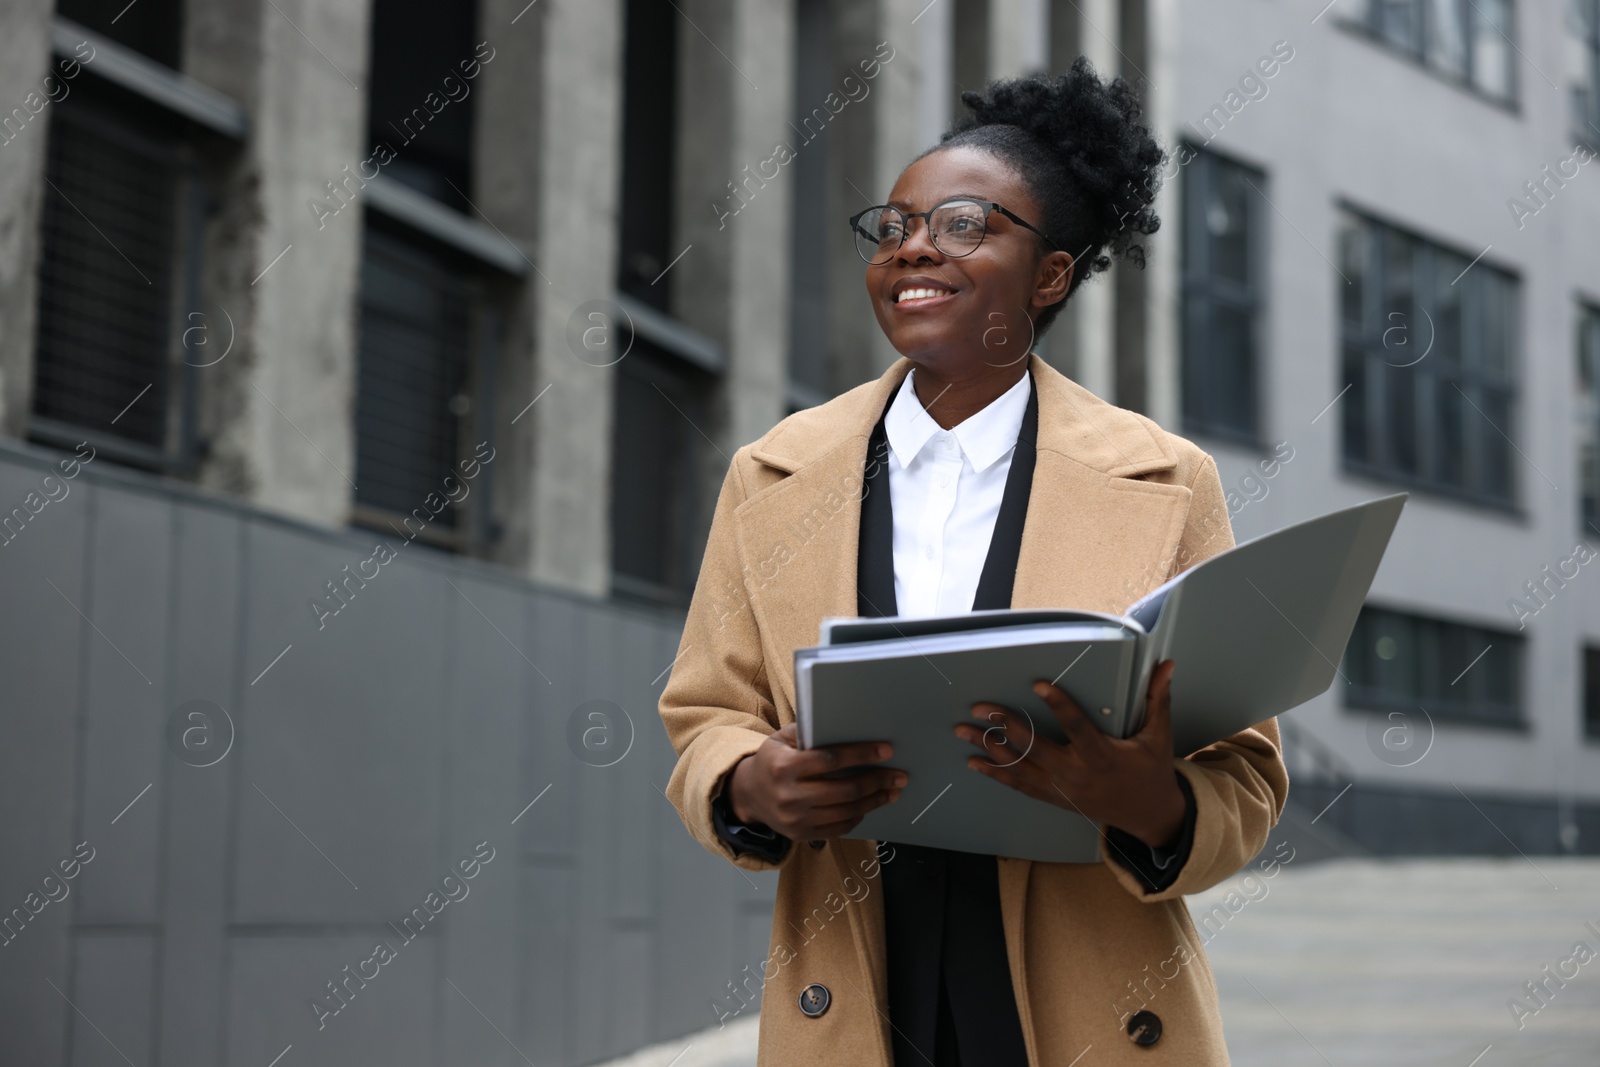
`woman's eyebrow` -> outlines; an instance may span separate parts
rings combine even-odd
[[[933,203],[939,203],[952,199],[962,198],[975,200],[987,203],[989,198],[977,194],[958,192],[941,197]],[[909,210],[910,205],[909,201],[898,199],[889,199],[884,206],[891,206],[903,211]]]

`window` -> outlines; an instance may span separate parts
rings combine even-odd
[[[1433,492],[1510,509],[1515,504],[1511,441],[1517,436],[1515,416],[1519,289],[1511,274],[1350,211],[1343,211],[1338,232],[1343,358],[1343,453],[1346,469]]]
[[[1590,740],[1600,741],[1600,647],[1590,646],[1583,649],[1584,691],[1584,737]]]
[[[626,41],[621,186],[622,213],[618,289],[659,310],[669,311],[670,279],[660,278],[681,250],[673,247],[677,132],[677,35],[682,18],[672,5],[655,0],[628,0]]]
[[[171,69],[180,69],[184,3],[180,0],[144,0],[134,5],[125,0],[59,0],[56,6],[57,13],[105,38]]]
[[[1195,149],[1195,156],[1185,169],[1182,206],[1182,410],[1185,431],[1255,443],[1259,437],[1257,348],[1264,265],[1262,261],[1262,188],[1267,180],[1260,171],[1232,162],[1211,151]]]
[[[1565,44],[1571,121],[1575,134],[1590,145],[1600,145],[1600,0],[1566,0],[1565,4],[1568,38]]]
[[[796,8],[794,126],[806,140],[794,159],[792,185],[790,340],[788,362],[789,412],[813,406],[832,396],[829,371],[829,319],[830,253],[834,243],[829,238],[837,224],[830,216],[829,180],[830,128],[810,118],[810,111],[834,87],[831,63],[829,5],[827,0],[798,0]]]
[[[696,540],[705,440],[699,428],[707,424],[704,397],[709,385],[707,377],[644,338],[635,336],[625,358],[617,363],[612,455],[627,462],[613,462],[611,523],[613,590],[618,597],[676,606],[688,603],[703,541]]]
[[[1349,683],[1346,695],[1347,707],[1378,711],[1423,709],[1433,720],[1506,727],[1523,726],[1520,698],[1524,639],[1520,634],[1467,625],[1368,605],[1362,608],[1340,668]]]
[[[499,277],[457,240],[470,227],[474,95],[464,72],[483,55],[475,48],[475,4],[433,5],[414,0],[397,0],[373,7],[371,33],[373,64],[369,80],[368,143],[393,149],[371,189],[366,189],[358,309],[355,496],[352,523],[387,533],[396,532],[457,552],[483,554],[492,538],[488,476],[466,489],[462,473],[493,454],[493,375],[500,339],[491,279]]]
[[[1467,86],[1492,100],[1509,103],[1514,100],[1513,58],[1515,54],[1512,0],[1353,0],[1340,6],[1340,21],[1409,56],[1444,77]]]
[[[470,212],[472,136],[476,95],[460,64],[475,62],[476,3],[438,4],[422,0],[386,0],[371,6],[371,69],[368,88],[368,147],[384,142],[394,149],[394,158],[383,165],[383,173],[459,211]]]
[[[654,0],[627,0],[623,66],[624,134],[619,233],[618,318],[615,350],[626,353],[614,363],[613,457],[610,499],[612,594],[619,598],[678,609],[688,604],[711,515],[705,490],[714,472],[712,401],[727,363],[722,347],[672,316],[671,277],[660,277],[683,251],[673,188],[666,177],[677,172],[683,100],[676,94],[683,16],[673,5]]]
[[[1576,344],[1576,376],[1578,463],[1580,478],[1580,536],[1600,535],[1600,306],[1579,304]]]
[[[458,463],[475,455],[488,414],[477,410],[473,398],[491,395],[480,379],[486,375],[495,341],[493,322],[474,277],[453,260],[371,217],[363,235],[359,309],[354,523],[388,533],[400,528],[423,542],[465,551],[481,528],[472,528],[470,519],[487,514],[478,508],[464,513],[452,502],[434,514],[428,504],[441,498],[465,501],[488,484],[486,480],[464,494],[444,481],[448,475],[461,484]],[[479,491],[475,503],[481,505],[487,497]],[[473,360],[474,353],[483,353],[483,363]]]
[[[180,144],[165,131],[142,128],[71,97],[58,106],[49,131],[39,284],[40,293],[32,431],[35,437],[63,445],[92,431],[113,436],[122,447],[113,454],[123,461],[159,469],[168,456],[169,405],[174,380],[182,380],[173,351],[177,337],[175,293],[182,287],[179,230],[186,173]]]
[[[201,251],[207,193],[200,178],[207,165],[247,132],[248,122],[239,106],[158,63],[177,60],[180,21],[178,5],[159,1],[117,20],[119,8],[83,2],[63,3],[62,11],[90,24],[55,19],[54,51],[64,61],[78,54],[87,59],[69,94],[51,105],[48,120],[13,135],[46,137],[34,376],[28,437],[40,443],[68,448],[85,439],[117,462],[172,474],[191,474],[201,451],[195,415],[196,377],[208,354],[224,350],[226,328],[207,320],[200,307]],[[200,349],[198,339],[218,341],[214,348]]]

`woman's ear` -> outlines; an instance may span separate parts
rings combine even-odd
[[[1074,257],[1066,252],[1055,251],[1047,254],[1041,259],[1032,303],[1037,307],[1046,307],[1057,303],[1064,298],[1071,283],[1076,265]]]

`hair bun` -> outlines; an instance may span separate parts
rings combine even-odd
[[[1057,77],[1042,73],[992,81],[982,91],[966,90],[959,97],[971,112],[940,139],[943,145],[967,144],[997,152],[1021,171],[1050,216],[1058,220],[1050,232],[1059,239],[1074,242],[1067,252],[1087,257],[1072,286],[1111,265],[1111,254],[1122,254],[1142,268],[1145,250],[1131,242],[1135,234],[1153,234],[1161,224],[1151,207],[1159,186],[1161,165],[1168,157],[1140,120],[1141,110],[1136,90],[1120,75],[1103,82],[1086,56],[1079,55],[1068,70]],[[1027,136],[1006,132],[999,127],[1013,127]]]

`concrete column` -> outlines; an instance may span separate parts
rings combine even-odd
[[[477,124],[478,206],[536,265],[513,298],[498,387],[496,431],[509,461],[495,484],[504,531],[496,557],[541,582],[597,596],[609,594],[611,545],[609,516],[614,368],[579,359],[569,341],[569,323],[588,314],[582,305],[611,298],[615,286],[621,140],[623,9],[620,0],[544,0],[530,7],[525,0],[483,0],[480,33],[498,52],[483,74]]]
[[[1181,420],[1179,351],[1180,227],[1180,180],[1177,176],[1178,123],[1176,113],[1181,14],[1179,0],[1144,0],[1144,67],[1148,84],[1142,88],[1146,122],[1172,158],[1163,169],[1164,180],[1154,206],[1163,227],[1151,238],[1145,271],[1145,385],[1144,412],[1167,429],[1177,431]]]
[[[1114,336],[1116,274],[1119,268],[1114,265],[1110,271],[1084,282],[1071,298],[1061,325],[1070,325],[1074,333],[1073,341],[1075,380],[1101,398],[1116,402]],[[1121,71],[1117,43],[1121,38],[1119,0],[1078,0],[1082,26],[1079,33],[1082,53],[1087,55],[1102,79],[1108,79]],[[1074,256],[1082,250],[1072,249]]]
[[[25,436],[31,406],[38,289],[39,223],[51,96],[72,91],[73,81],[61,79],[51,49],[51,4],[8,5],[5,32],[0,35],[0,434]]]
[[[185,72],[244,104],[253,122],[249,144],[217,167],[222,213],[207,226],[204,322],[217,345],[231,321],[233,348],[200,376],[202,433],[211,437],[211,451],[198,472],[200,484],[303,519],[336,526],[346,523],[355,492],[356,305],[359,276],[361,220],[359,168],[371,152],[365,132],[369,18],[368,0],[221,0],[216,4],[191,5],[185,37]],[[312,202],[339,207],[319,214]]]
[[[989,78],[1015,77],[1046,69],[1049,59],[1049,0],[989,0]]]

